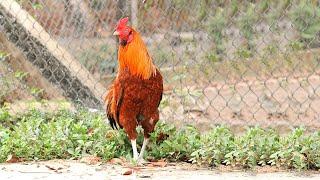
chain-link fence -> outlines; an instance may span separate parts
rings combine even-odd
[[[36,108],[53,109],[61,107],[74,108],[74,104],[103,110],[103,95],[117,73],[117,40],[111,35],[117,21],[122,17],[129,16],[132,25],[141,33],[155,64],[160,68],[165,80],[165,93],[160,107],[162,120],[182,124],[193,124],[204,129],[217,124],[226,124],[240,131],[245,126],[259,125],[265,127],[269,126],[284,130],[303,125],[311,131],[320,127],[320,76],[319,72],[320,44],[320,0],[290,0],[280,1],[270,0],[242,1],[230,0],[224,1],[140,0],[125,1],[83,0],[2,0],[0,4],[0,106],[7,106],[12,113],[20,112],[31,106]]]

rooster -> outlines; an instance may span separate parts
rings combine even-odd
[[[158,108],[162,98],[163,90],[163,78],[158,68],[154,65],[140,34],[131,27],[127,25],[128,17],[120,19],[113,34],[119,37],[118,61],[119,63],[117,76],[109,89],[105,100],[106,106],[106,111],[110,124],[113,129],[123,128],[131,142],[133,154],[133,159],[137,161],[143,162],[143,155],[149,140],[150,135],[154,130],[155,126],[159,119],[159,112]],[[144,139],[140,154],[138,154],[136,142],[137,135],[136,128],[140,124],[144,131]]]

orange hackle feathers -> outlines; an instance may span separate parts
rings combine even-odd
[[[156,75],[156,70],[155,66],[154,66],[151,58],[148,53],[147,49],[139,33],[132,29],[133,33],[133,40],[125,46],[120,46],[119,49],[118,53],[119,65],[120,71],[124,70],[128,68],[131,74],[134,75],[138,76],[143,79],[149,79],[152,75]]]

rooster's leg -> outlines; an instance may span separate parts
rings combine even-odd
[[[139,156],[139,160],[140,158],[142,161],[144,153],[144,152],[149,141],[149,140],[150,139],[145,137],[143,143]]]
[[[138,153],[136,143],[136,139],[132,139],[134,140],[131,140],[131,142],[133,153],[133,159],[136,160],[138,159]]]

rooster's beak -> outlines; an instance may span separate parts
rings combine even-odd
[[[114,31],[113,35],[116,35],[114,36],[119,35],[119,32],[118,31]]]

